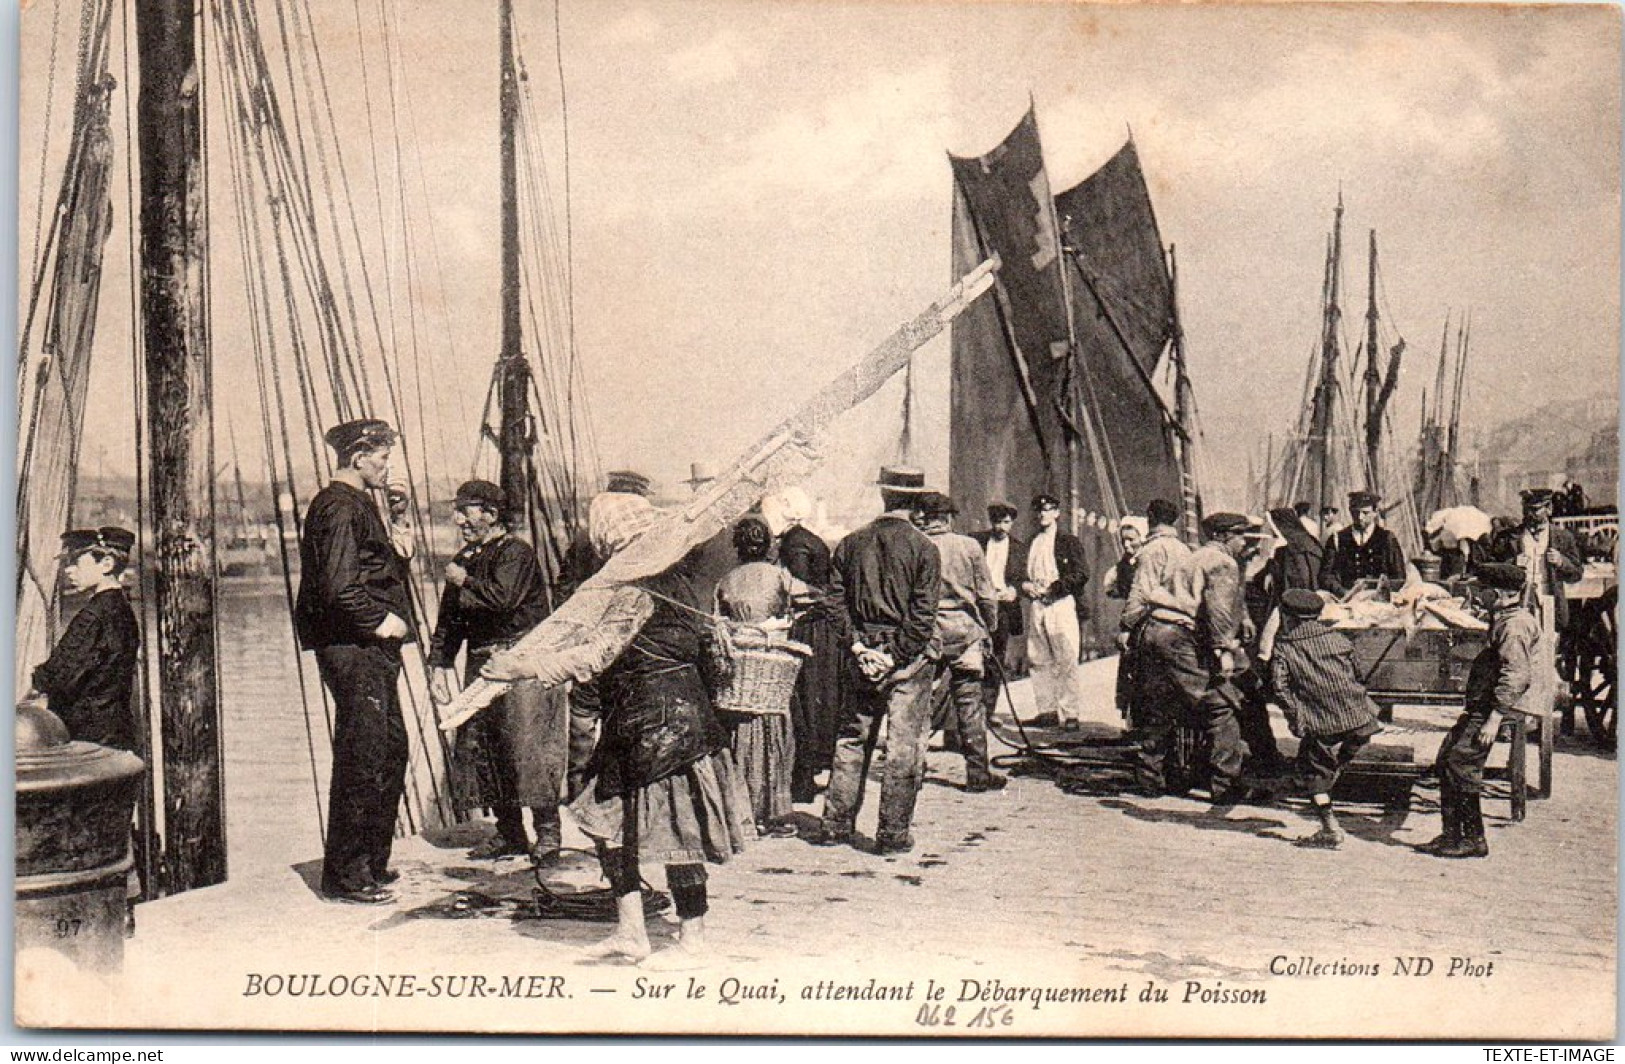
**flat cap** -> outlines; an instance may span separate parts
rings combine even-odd
[[[1283,613],[1295,617],[1318,617],[1322,611],[1325,602],[1317,592],[1301,588],[1293,588],[1284,592],[1281,598],[1280,605]]]
[[[928,491],[919,495],[915,502],[916,509],[927,516],[946,516],[958,513],[958,509],[950,497],[940,492],[934,491]]]
[[[342,423],[327,430],[324,437],[329,445],[342,456],[363,447],[394,445],[399,436],[387,422],[379,419],[363,418]]]
[[[462,484],[457,490],[453,505],[457,508],[467,505],[479,505],[498,512],[505,510],[505,495],[500,487],[488,481],[482,480],[472,480]]]
[[[1499,590],[1516,592],[1524,590],[1527,574],[1523,567],[1507,563],[1485,563],[1476,567],[1476,574],[1480,583],[1488,587]]]
[[[1255,528],[1255,522],[1246,515],[1228,512],[1220,512],[1206,516],[1201,522],[1203,534],[1209,538],[1215,538],[1245,533]]]
[[[1057,497],[1047,493],[1041,493],[1034,496],[1032,503],[1032,509],[1035,511],[1046,509],[1059,509],[1061,505]]]
[[[128,555],[135,545],[136,537],[133,532],[116,526],[104,526],[97,529],[80,529],[67,531],[61,535],[62,554],[71,557],[93,549]]]
[[[1368,491],[1355,491],[1348,494],[1348,503],[1351,512],[1366,508],[1377,508],[1381,501],[1381,496]]]

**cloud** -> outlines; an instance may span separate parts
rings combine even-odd
[[[621,44],[652,41],[659,35],[661,28],[659,21],[647,9],[635,8],[611,22],[604,30],[604,36],[609,42]]]
[[[880,72],[817,106],[784,113],[745,143],[741,158],[724,172],[720,184],[731,197],[753,200],[770,193],[859,197],[870,200],[891,200],[933,189],[939,195],[945,181],[944,145],[948,143],[950,93],[947,63],[934,62],[891,73]]]
[[[746,51],[738,34],[726,28],[703,43],[676,52],[667,59],[667,69],[680,84],[717,85],[734,80],[746,64]]]

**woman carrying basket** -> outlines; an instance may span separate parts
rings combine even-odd
[[[783,568],[766,560],[774,540],[768,524],[756,516],[746,516],[735,525],[732,541],[741,563],[722,578],[716,592],[716,606],[735,651],[732,657],[733,684],[726,705],[718,705],[719,717],[732,733],[731,747],[735,765],[744,776],[758,833],[778,837],[793,837],[791,778],[796,757],[789,713],[790,700],[799,666],[809,649],[786,638],[796,613],[815,603],[818,593]]]
[[[482,673],[490,679],[515,680],[532,676],[548,684],[597,679],[604,701],[601,736],[587,767],[587,787],[569,807],[580,828],[594,841],[605,876],[617,898],[618,930],[586,952],[589,957],[623,956],[659,971],[703,966],[708,959],[703,923],[708,907],[705,863],[725,863],[753,835],[748,800],[725,748],[726,736],[716,717],[700,669],[711,622],[710,603],[701,601],[691,555],[663,573],[619,587],[601,625],[581,633],[580,641],[541,657],[498,654]],[[587,518],[590,537],[603,558],[619,553],[660,519],[657,510],[642,496],[606,493],[594,499]],[[681,927],[676,946],[651,956],[640,887],[640,861],[663,863]]]

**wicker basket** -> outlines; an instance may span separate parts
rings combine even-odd
[[[719,711],[755,715],[788,715],[791,698],[802,661],[813,653],[808,645],[757,628],[724,622],[718,626],[716,684],[713,693],[713,707]]]

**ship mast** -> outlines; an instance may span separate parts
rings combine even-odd
[[[1333,431],[1338,383],[1338,330],[1340,322],[1339,291],[1341,256],[1341,232],[1344,207],[1340,192],[1335,214],[1334,229],[1327,261],[1327,299],[1324,312],[1321,352],[1321,371],[1315,394],[1309,445],[1318,453],[1317,513],[1323,512],[1332,499]]]
[[[1379,347],[1376,287],[1377,269],[1377,246],[1375,229],[1370,229],[1369,234],[1368,297],[1365,369],[1363,375],[1365,406],[1365,444],[1368,487],[1374,492],[1382,492],[1380,460],[1382,413],[1379,395],[1381,388],[1381,375],[1378,369]]]
[[[1178,429],[1175,435],[1180,473],[1182,510],[1184,515],[1184,532],[1188,543],[1198,543],[1201,500],[1195,467],[1193,394],[1187,368],[1182,326],[1178,310],[1178,276],[1175,246],[1169,245],[1168,255],[1171,295],[1170,350],[1173,356],[1175,419]]]
[[[201,149],[203,137],[197,27],[192,0],[138,0],[136,8],[139,72],[138,118],[140,167],[141,335],[145,351],[153,528],[149,560],[153,571],[157,624],[158,681],[165,801],[162,888],[166,894],[219,883],[226,879],[226,845],[216,633],[214,450],[208,302],[207,190]]]
[[[498,396],[501,420],[499,434],[500,484],[509,509],[508,523],[518,531],[521,525],[533,544],[541,544],[531,507],[530,472],[534,442],[531,432],[529,401],[531,374],[522,346],[516,134],[519,105],[517,73],[514,62],[514,32],[512,0],[500,0],[500,149],[502,308],[498,382]]]

